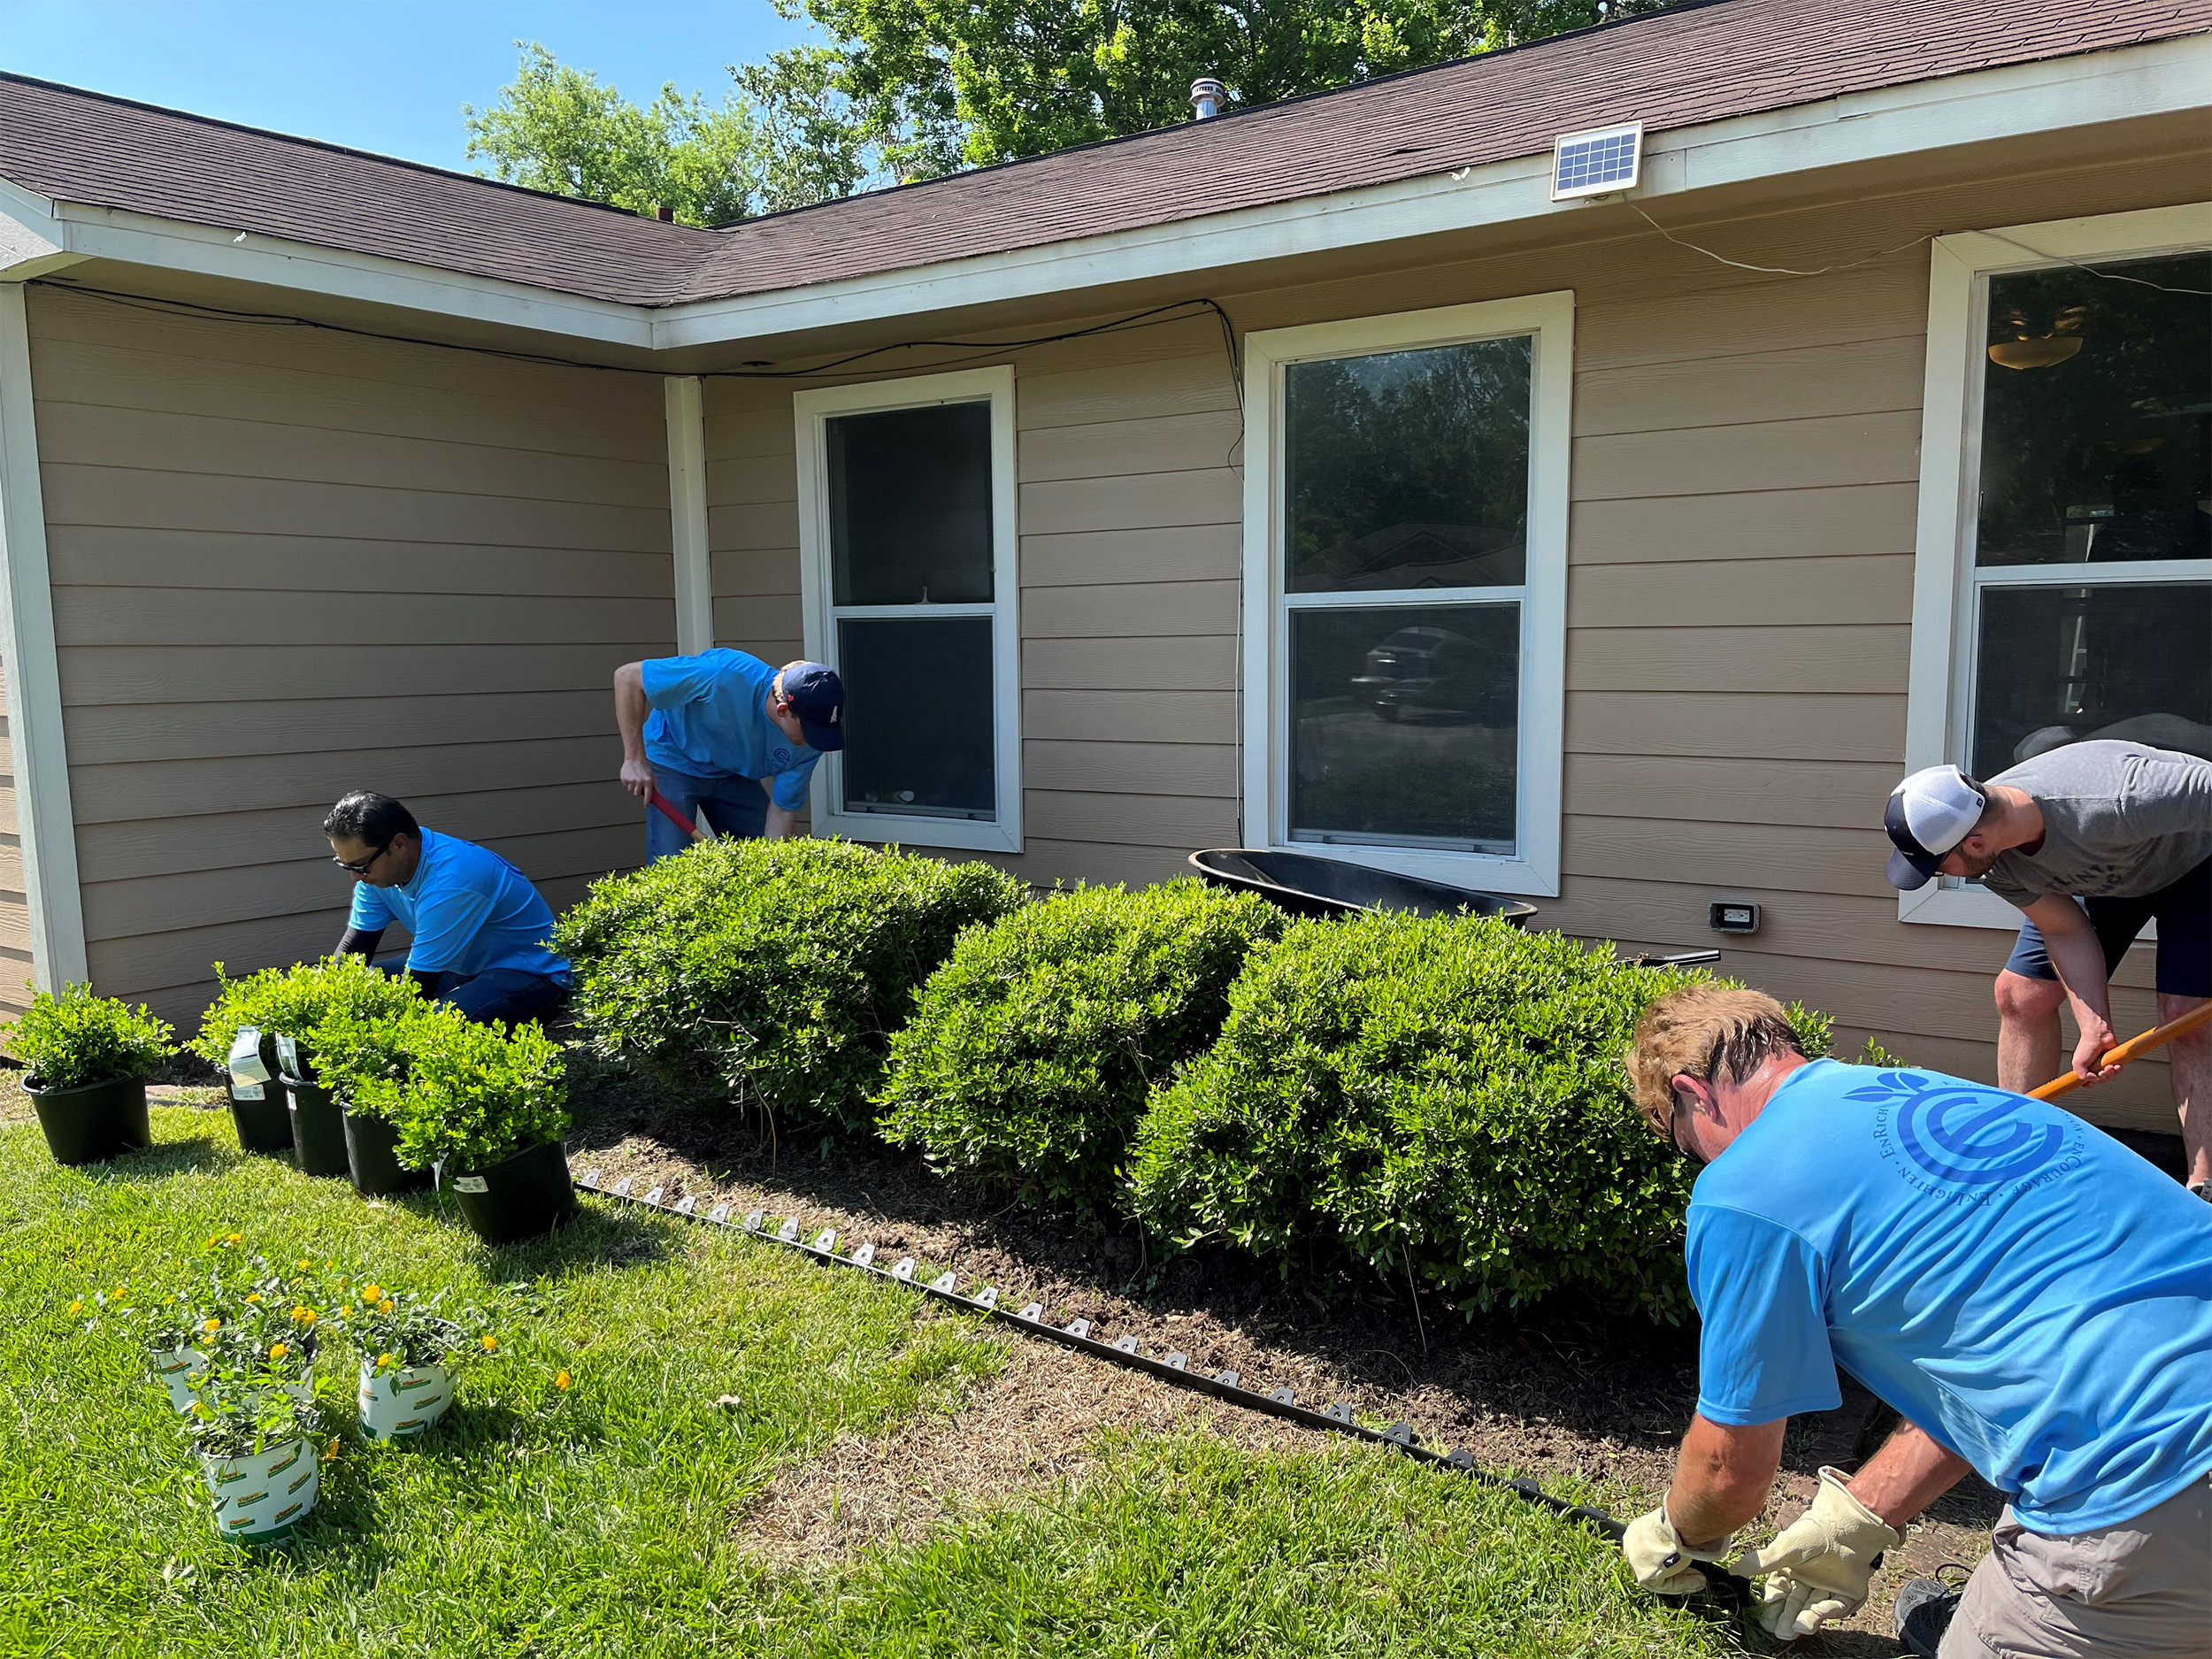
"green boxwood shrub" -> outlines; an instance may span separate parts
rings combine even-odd
[[[187,1045],[193,1053],[222,1069],[239,1029],[251,1026],[269,1035],[288,1035],[308,1053],[315,1048],[312,1034],[317,1025],[334,1018],[395,1019],[407,1014],[419,1000],[419,986],[410,974],[384,974],[358,956],[350,955],[280,968],[266,969],[234,981],[227,978],[223,963],[214,964],[219,991],[204,1015],[199,1033]]]
[[[963,935],[949,959],[928,979],[911,1022],[892,1035],[887,1079],[878,1098],[887,1140],[922,1149],[935,1167],[972,1172],[1008,1187],[1025,1202],[1063,1202],[1095,1216],[1124,1210],[1118,1171],[1151,1086],[1216,1039],[1225,1014],[1227,991],[1254,945],[1280,936],[1287,918],[1251,895],[1229,895],[1187,879],[1132,893],[1117,887],[1085,887],[1056,895]]]
[[[0,1029],[0,1039],[24,1064],[29,1082],[42,1090],[58,1090],[149,1077],[157,1072],[173,1052],[171,1027],[142,1004],[134,1010],[120,1000],[95,996],[88,983],[66,984],[61,992],[35,991],[31,1004],[11,1024]]]
[[[1656,995],[1701,975],[1631,967],[1554,933],[1520,932],[1497,920],[1382,916],[1296,924],[1275,947],[1255,953],[1232,990],[1221,1041],[1153,1095],[1131,1158],[1133,1207],[1148,1226],[1184,1240],[1219,1236],[1289,1267],[1317,1247],[1340,1246],[1392,1282],[1440,1293],[1469,1314],[1568,1286],[1664,1318],[1687,1309],[1678,1241],[1694,1170],[1646,1129],[1631,1107],[1621,1058],[1638,1014]],[[1793,1009],[1809,1052],[1826,1051],[1826,1021]]]
[[[574,1018],[601,1055],[642,1064],[682,1085],[718,1084],[744,1108],[763,1110],[772,1125],[862,1135],[872,1130],[872,1094],[879,1085],[889,1034],[907,1021],[922,982],[949,956],[962,928],[998,919],[1025,902],[1024,884],[984,863],[955,864],[837,841],[809,839],[704,842],[642,870],[603,879],[560,921],[555,942],[575,966]]]
[[[563,1050],[534,1023],[476,1025],[449,1003],[419,1001],[398,1017],[349,1012],[328,1017],[316,1027],[321,1079],[354,1111],[382,1117],[397,1130],[396,1158],[409,1168],[477,1171],[533,1146],[563,1141],[570,1125]]]

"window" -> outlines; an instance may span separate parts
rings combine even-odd
[[[1915,767],[1949,759],[1984,779],[2068,742],[2107,736],[2212,754],[2212,211],[2198,206],[1941,238],[1934,255],[1909,761]],[[1948,879],[1901,899],[1908,918],[2011,926],[2017,914],[1974,885]]]
[[[1568,423],[1572,303],[1564,294],[1253,334],[1248,338],[1246,839],[1496,891],[1556,895]]]
[[[998,368],[796,394],[803,597],[807,653],[837,669],[847,687],[846,748],[818,768],[813,816],[819,832],[903,844],[1020,851],[1012,370]]]

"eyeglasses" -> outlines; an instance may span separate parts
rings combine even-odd
[[[358,862],[349,862],[333,856],[332,862],[351,875],[365,877],[391,845],[391,841],[388,840],[365,859]]]

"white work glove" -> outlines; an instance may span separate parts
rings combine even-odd
[[[1663,1504],[1628,1525],[1621,1544],[1639,1585],[1654,1594],[1674,1596],[1690,1595],[1707,1588],[1707,1577],[1690,1563],[1699,1560],[1718,1562],[1729,1553],[1733,1533],[1707,1546],[1694,1548],[1682,1540],[1668,1517]]]
[[[1747,1554],[1738,1565],[1745,1578],[1767,1577],[1758,1618],[1770,1634],[1783,1641],[1815,1632],[1823,1623],[1848,1617],[1864,1603],[1881,1553],[1901,1543],[1903,1537],[1861,1503],[1847,1488],[1842,1472],[1825,1465],[1819,1470],[1820,1486],[1811,1507],[1768,1546]]]

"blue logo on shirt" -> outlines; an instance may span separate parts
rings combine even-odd
[[[2016,1097],[1983,1087],[1944,1084],[1932,1078],[1908,1071],[1883,1071],[1872,1085],[1852,1091],[1851,1098],[1881,1102],[1892,1108],[1897,1144],[1913,1163],[1936,1180],[1971,1187],[1989,1186],[2023,1179],[2039,1170],[2059,1154],[2066,1136],[2059,1125],[2018,1122]]]
[[[781,747],[777,747],[772,752],[771,758],[780,765],[788,763],[792,757],[790,749]]]

